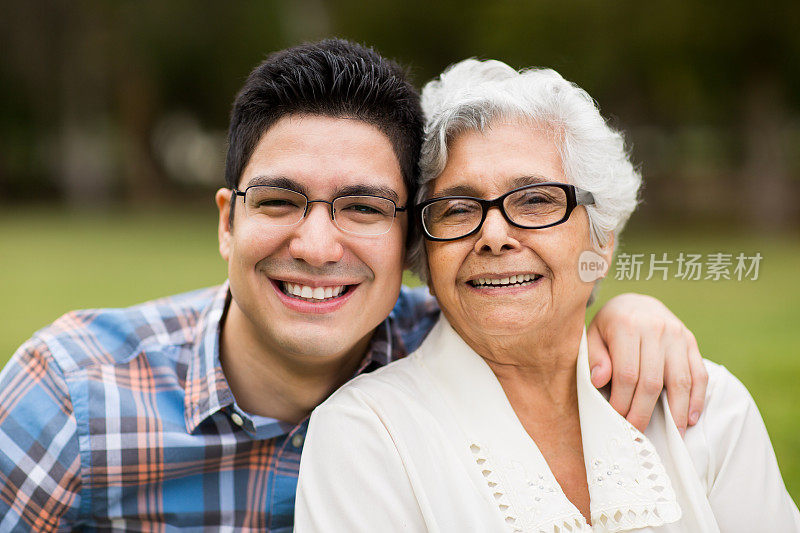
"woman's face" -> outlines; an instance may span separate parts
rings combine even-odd
[[[430,273],[430,286],[452,326],[474,347],[488,337],[519,336],[528,333],[538,336],[582,328],[587,304],[594,284],[580,281],[578,263],[580,252],[592,249],[588,220],[585,208],[578,206],[565,223],[544,229],[521,229],[509,225],[498,209],[490,209],[480,231],[474,235],[451,242],[426,242]],[[469,132],[459,135],[450,143],[447,166],[434,183],[431,196],[467,195],[491,200],[515,188],[539,181],[567,182],[556,146],[545,132],[530,125],[510,121],[495,123],[484,132]],[[501,279],[522,276],[522,282],[499,286],[480,285],[480,278]]]

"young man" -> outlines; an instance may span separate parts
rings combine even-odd
[[[235,102],[231,119],[225,188],[217,192],[220,252],[229,264],[229,281],[222,285],[129,308],[72,312],[41,331],[19,349],[0,376],[0,530],[205,529],[291,531],[297,470],[310,411],[340,385],[360,372],[368,372],[415,349],[436,319],[437,308],[423,290],[400,289],[422,122],[418,96],[398,66],[368,49],[343,41],[331,40],[275,53],[252,72]],[[590,330],[597,385],[609,381],[608,345],[615,362],[611,403],[639,426],[645,425],[665,381],[680,424],[703,407],[704,379],[693,337],[662,305],[643,296],[626,296],[603,309]]]

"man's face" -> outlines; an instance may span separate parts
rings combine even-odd
[[[324,203],[310,203],[305,218],[293,226],[270,226],[262,219],[247,216],[242,197],[231,197],[229,189],[221,189],[216,195],[220,211],[220,252],[227,262],[232,300],[226,321],[225,334],[239,335],[255,349],[268,350],[275,356],[312,364],[362,353],[376,327],[387,317],[398,297],[404,262],[404,246],[407,222],[405,213],[400,212],[388,233],[376,236],[361,236],[341,231],[330,218],[330,206]],[[407,196],[399,164],[389,139],[376,128],[359,120],[311,115],[291,115],[281,119],[262,136],[240,178],[239,191],[253,185],[271,185],[302,192],[311,200],[332,200],[337,196],[349,194],[373,194],[393,199],[399,207],[406,206]],[[232,227],[227,223],[231,201],[237,202]]]

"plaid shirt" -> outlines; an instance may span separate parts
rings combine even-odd
[[[126,308],[78,311],[65,315],[21,346],[0,375],[0,531],[138,530],[165,531],[177,528],[216,531],[250,530],[288,532],[292,527],[297,474],[308,419],[297,425],[246,413],[237,406],[222,371],[219,356],[219,327],[230,299],[227,284]],[[404,289],[392,314],[377,329],[358,372],[368,372],[416,349],[433,324],[438,312],[432,299],[419,290]]]

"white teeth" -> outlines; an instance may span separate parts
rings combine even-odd
[[[523,274],[500,278],[479,278],[470,282],[476,286],[490,286],[505,285],[524,284],[536,279],[536,275]]]
[[[283,282],[282,285],[285,293],[298,297],[306,299],[320,300],[324,300],[328,298],[338,297],[345,289],[345,285],[322,287],[312,287],[304,285],[291,283],[287,282]]]

